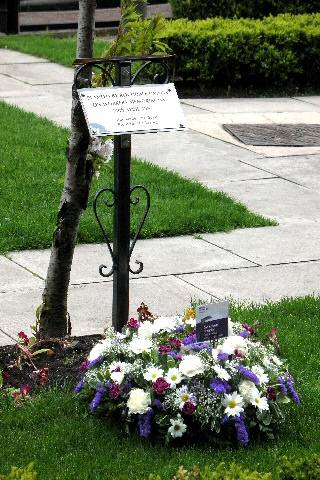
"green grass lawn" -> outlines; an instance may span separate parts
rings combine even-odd
[[[33,249],[49,247],[54,229],[63,182],[65,167],[65,151],[68,131],[30,113],[26,113],[14,107],[0,103],[0,143],[1,147],[0,178],[0,252],[23,249]],[[236,228],[270,225],[274,223],[248,211],[246,207],[232,200],[225,194],[208,190],[198,183],[187,180],[176,174],[142,161],[134,160],[132,166],[132,184],[143,184],[151,191],[151,210],[142,233],[144,238],[189,234],[200,232],[226,231]],[[92,199],[96,191],[105,186],[113,186],[113,174],[111,164],[98,179],[94,179],[88,208],[82,218],[79,235],[79,242],[84,243],[101,242],[103,239],[93,215],[92,206]],[[132,208],[132,218],[133,232],[137,227],[142,211],[142,205]],[[106,210],[106,222],[111,233],[112,227],[112,212]]]
[[[68,66],[71,66],[76,56],[76,37],[74,36],[61,38],[61,37],[45,34],[39,35],[13,35],[0,37],[0,48],[6,48],[16,50],[25,53],[48,59],[53,62]],[[96,38],[94,43],[95,49],[94,53],[96,57],[101,57],[103,52],[106,47],[106,39]]]
[[[1,473],[8,471],[11,465],[22,466],[35,460],[40,480],[49,479],[64,480],[89,480],[116,479],[121,475],[132,480],[143,480],[150,472],[158,472],[165,479],[171,478],[180,464],[190,468],[193,464],[215,466],[223,460],[228,464],[234,461],[250,469],[265,472],[275,470],[278,459],[284,455],[299,458],[320,452],[319,426],[320,422],[320,396],[319,373],[320,298],[308,297],[304,299],[295,299],[254,307],[233,307],[232,319],[252,322],[258,319],[262,324],[262,336],[274,326],[278,327],[278,334],[282,348],[282,356],[288,359],[291,372],[296,377],[296,387],[301,397],[301,406],[287,405],[287,423],[281,426],[274,442],[263,442],[244,448],[218,448],[211,445],[176,448],[153,445],[134,436],[126,437],[115,425],[111,426],[108,421],[88,414],[85,406],[65,391],[50,391],[41,395],[35,400],[22,407],[15,408],[4,405],[1,412],[0,457]]]

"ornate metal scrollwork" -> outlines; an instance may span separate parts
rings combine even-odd
[[[140,185],[135,185],[137,186],[132,187],[130,191],[130,201],[131,205],[137,205],[140,201],[140,196],[132,197],[133,192],[140,189],[145,193],[146,197],[146,206],[143,214],[142,219],[131,244],[129,252],[129,259],[131,259],[132,253],[134,249],[136,243],[144,224],[150,208],[150,195],[148,191],[144,186]],[[129,269],[132,274],[138,274],[142,272],[144,267],[143,262],[136,260],[135,263],[137,263],[139,266],[137,270],[133,270],[129,265]]]
[[[93,206],[94,213],[97,220],[99,226],[102,232],[110,254],[112,261],[112,268],[106,273],[103,271],[108,268],[106,265],[99,265],[99,271],[100,275],[104,277],[110,277],[114,272],[115,267],[114,260],[114,254],[111,245],[109,237],[102,220],[100,217],[98,210],[98,199],[104,195],[107,197],[103,199],[103,203],[106,207],[110,208],[114,207],[116,199],[114,190],[110,188],[105,188],[98,191],[94,199]],[[111,200],[105,195],[111,192],[112,200]]]
[[[94,213],[102,233],[112,260],[112,268],[106,273],[103,271],[108,268],[106,265],[99,265],[99,274],[104,277],[108,277],[112,275],[115,269],[114,260],[114,254],[111,245],[110,240],[102,219],[99,213],[99,207],[98,200],[104,195],[106,198],[102,200],[103,205],[109,208],[114,207],[116,200],[114,189],[108,188],[104,188],[99,191],[94,198],[93,207]],[[132,242],[129,251],[129,261],[130,261],[135,245],[142,229],[150,208],[150,195],[147,189],[141,185],[136,185],[130,189],[130,205],[136,205],[140,203],[141,197],[139,196],[132,197],[133,192],[140,190],[144,192],[146,197],[146,204],[143,215]],[[132,274],[140,274],[143,270],[143,262],[136,260],[136,263],[140,266],[134,271],[129,265],[129,269]],[[107,196],[107,194],[112,194],[112,201]]]

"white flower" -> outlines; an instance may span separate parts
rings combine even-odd
[[[196,318],[189,318],[187,319],[186,319],[184,323],[187,325],[192,326],[190,327],[195,327],[196,325]]]
[[[178,414],[176,419],[170,419],[171,426],[169,427],[168,432],[173,438],[182,437],[182,435],[186,432],[187,428],[187,427],[183,422],[183,420],[180,414]]]
[[[112,371],[110,375],[111,379],[116,383],[121,384],[123,380],[124,376],[124,372],[122,371]]]
[[[171,388],[173,388],[182,381],[182,377],[180,372],[179,369],[175,368],[170,368],[168,371],[166,377],[165,375],[165,380],[170,384]]]
[[[228,372],[223,368],[217,365],[216,364],[213,368],[215,372],[216,373],[218,378],[228,381],[231,378]]]
[[[148,409],[151,403],[151,400],[150,393],[145,392],[143,389],[135,388],[130,391],[129,398],[127,402],[127,406],[130,414],[134,414],[137,413],[141,414],[145,413]]]
[[[187,355],[181,362],[179,366],[179,369],[182,374],[188,377],[193,377],[197,375],[202,374],[204,371],[204,365],[200,357],[196,355]]]
[[[114,149],[114,145],[113,141],[109,141],[103,143],[100,149],[100,155],[105,158],[106,161],[108,161],[111,159]]]
[[[149,339],[142,337],[134,337],[128,345],[129,350],[136,354],[140,354],[141,353],[150,351],[152,347],[152,341]]]
[[[251,371],[257,376],[261,384],[265,384],[268,383],[269,379],[268,375],[264,372],[263,368],[257,365],[255,365],[251,367]]]
[[[236,350],[241,353],[246,353],[247,348],[247,344],[245,339],[243,337],[236,335],[232,335],[234,336],[227,337],[223,343],[221,347],[223,353],[227,353],[228,355],[233,354]]]
[[[176,328],[177,328],[179,318],[177,317],[158,317],[154,322],[154,328],[156,333],[157,333],[161,330],[168,331],[172,331]]]
[[[159,368],[154,366],[150,366],[145,372],[143,376],[145,380],[155,382],[159,377],[163,377],[163,370]]]
[[[254,398],[258,396],[259,396],[259,392],[257,388],[254,383],[248,380],[241,380],[238,387],[240,395],[242,396],[245,402],[251,403]]]
[[[100,138],[96,137],[95,137],[91,139],[91,140],[89,148],[89,152],[92,153],[96,154],[102,157],[107,161],[109,161],[113,153],[114,147],[113,141],[108,141],[103,143]]]
[[[271,359],[273,363],[277,366],[281,366],[283,363],[278,357],[274,355]]]
[[[225,414],[229,416],[239,416],[242,411],[243,413],[243,398],[236,392],[231,393],[233,394],[225,394],[223,399],[222,402],[225,407]]]
[[[147,338],[150,339],[155,332],[154,324],[152,322],[148,321],[143,321],[145,322],[141,322],[141,323],[138,330],[138,336],[143,338]]]
[[[179,408],[182,409],[185,403],[189,401],[195,404],[196,403],[196,399],[194,394],[189,392],[188,387],[186,386],[184,386],[176,390],[177,400],[179,404]]]
[[[259,411],[268,410],[269,410],[269,407],[268,402],[266,397],[260,397],[260,394],[252,399],[251,403],[259,409]]]
[[[96,359],[100,356],[104,354],[103,353],[111,347],[111,342],[109,339],[105,339],[94,346],[90,352],[88,358],[89,361],[92,361]]]
[[[113,361],[109,366],[109,371],[111,372],[115,370],[119,370],[126,373],[130,368],[130,364],[126,362],[117,361]]]

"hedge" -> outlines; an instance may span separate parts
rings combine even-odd
[[[217,87],[226,87],[230,86],[241,87],[286,87],[290,86],[301,87],[320,87],[320,14],[300,15],[294,16],[289,14],[285,14],[260,20],[243,19],[235,20],[221,18],[193,21],[183,19],[168,21],[160,36],[169,46],[176,55],[176,77],[185,81],[191,79],[201,83],[210,83]]]
[[[299,14],[320,12],[320,4],[319,0],[170,0],[175,18],[201,19],[205,19],[209,17],[215,17],[220,16],[226,18],[262,18],[270,15],[276,15],[283,13]]]
[[[285,457],[281,458],[273,475],[270,473],[260,473],[256,471],[252,472],[234,463],[228,466],[221,462],[216,468],[205,467],[205,468],[194,467],[189,471],[181,466],[172,480],[273,480],[311,480],[319,480],[320,476],[320,455],[314,454],[308,458],[298,459],[289,459]],[[0,475],[0,480],[40,480],[34,468],[34,464],[32,463],[24,468],[20,468],[12,467],[11,472],[6,475]],[[162,480],[161,475],[155,474],[151,474],[147,480]]]

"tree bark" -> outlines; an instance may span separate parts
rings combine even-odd
[[[54,232],[50,260],[46,278],[42,301],[38,316],[38,338],[61,337],[71,333],[71,329],[67,306],[68,289],[70,280],[70,274],[81,214],[87,205],[93,172],[91,162],[87,161],[87,152],[90,138],[77,92],[77,88],[74,81],[72,93],[71,131],[67,152],[67,160],[64,187],[61,198],[57,219],[57,224]],[[96,0],[79,0],[79,15],[77,41],[77,58],[84,57],[89,58],[93,57],[93,41]],[[78,81],[78,85],[87,87],[91,78],[91,68],[84,68]]]

